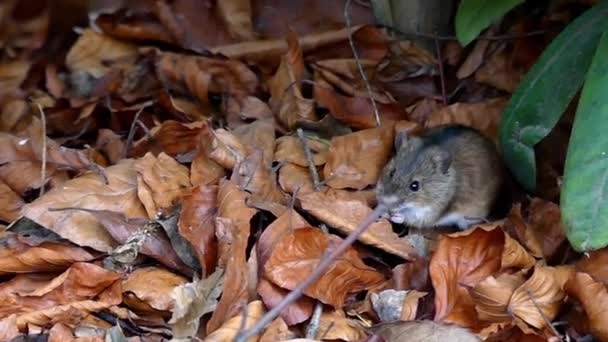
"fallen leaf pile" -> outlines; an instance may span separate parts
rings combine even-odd
[[[90,1],[90,8],[71,0],[41,2],[9,0],[0,4],[0,308],[0,341],[12,341],[41,334],[50,341],[151,341],[172,340],[230,341],[251,327],[309,275],[324,257],[363,221],[376,205],[374,189],[382,168],[393,155],[395,134],[404,131],[413,134],[443,123],[459,123],[475,127],[495,141],[501,113],[514,89],[552,36],[548,34],[513,40],[480,40],[466,49],[451,40],[442,45],[441,61],[412,41],[400,40],[374,24],[372,9],[354,0],[350,10],[352,27],[345,26],[344,1]],[[542,341],[591,335],[608,342],[608,248],[583,257],[570,250],[564,236],[556,198],[524,197],[514,185],[509,190],[512,200],[489,222],[462,232],[429,233],[427,254],[397,226],[379,218],[301,297],[249,341],[398,341],[406,334],[414,340],[437,340]],[[511,35],[563,24],[566,10],[558,7],[546,11],[541,21],[520,19],[502,28]],[[354,59],[349,34],[360,58]]]

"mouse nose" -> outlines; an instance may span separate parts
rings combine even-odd
[[[399,200],[397,196],[393,195],[385,194],[379,198],[380,202],[385,206],[389,208],[393,207],[394,205],[398,203]]]

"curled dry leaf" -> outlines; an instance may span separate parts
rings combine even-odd
[[[226,102],[224,110],[226,113],[226,118],[228,125],[228,127],[233,129],[244,123],[244,120],[259,120],[273,117],[272,111],[267,103],[254,96],[238,96],[234,97],[229,97]]]
[[[608,291],[603,283],[594,280],[589,274],[578,272],[566,283],[566,292],[580,302],[586,314],[589,321],[589,327],[590,333],[601,340],[608,340],[608,328],[606,324],[608,317],[608,312],[606,309],[608,306]]]
[[[286,162],[294,164],[301,167],[308,167],[308,160],[305,153],[302,141],[296,137],[292,136],[283,136],[278,139],[274,157],[274,161],[279,162]],[[328,146],[327,146],[318,140],[314,139],[306,139],[307,143],[311,150],[314,164],[318,166],[325,164],[327,156],[327,152]]]
[[[61,270],[76,262],[80,262],[91,261],[95,256],[91,254],[84,249],[67,243],[60,242],[46,241],[34,246],[28,245],[21,241],[16,234],[7,231],[0,239],[0,244],[3,248],[0,249],[0,275],[15,273],[24,273],[40,271],[56,271]]]
[[[97,138],[95,148],[103,153],[107,157],[111,164],[115,164],[121,159],[122,159],[125,153],[126,144],[121,138],[120,136],[109,129],[99,129]]]
[[[236,135],[223,129],[216,129],[213,134],[213,138],[209,152],[209,158],[226,169],[231,170],[249,154],[250,149],[244,145]]]
[[[110,70],[108,63],[123,59],[133,59],[137,53],[136,46],[116,40],[101,33],[98,33],[90,29],[86,29],[81,35],[74,45],[71,48],[66,57],[66,65],[73,72],[85,72],[96,78],[103,76]]]
[[[366,337],[366,334],[362,325],[357,321],[346,317],[344,311],[340,309],[338,310],[323,312],[320,319],[316,337],[323,340],[333,340],[354,341],[358,341]]]
[[[555,203],[538,198],[533,198],[528,209],[529,215],[528,220],[529,228],[528,230],[538,243],[543,256],[546,258],[550,258],[554,256],[566,238],[564,233],[566,230],[561,221],[561,215],[559,206]]]
[[[217,260],[217,240],[215,234],[215,216],[217,212],[217,207],[216,203],[217,197],[218,187],[213,185],[207,186],[198,186],[193,188],[191,193],[187,195],[183,198],[180,216],[178,225],[180,235],[190,242],[198,256],[199,262],[203,269],[202,274],[203,277],[210,274],[215,268]]]
[[[24,331],[29,327],[34,326],[46,326],[58,322],[70,325],[75,325],[81,323],[83,317],[87,317],[91,313],[104,311],[109,309],[117,304],[91,300],[82,300],[63,305],[56,306],[44,309],[31,311],[18,315],[16,322],[19,330]]]
[[[316,121],[316,116],[314,110],[314,102],[304,98],[301,92],[302,84],[300,83],[303,77],[304,69],[304,64],[302,51],[297,37],[295,33],[291,32],[287,37],[288,50],[285,56],[281,57],[281,63],[274,76],[268,80],[269,91],[271,95],[270,104],[278,120],[282,125],[291,130],[299,119]]]
[[[320,192],[312,192],[310,193],[298,196],[303,209],[322,221],[346,234],[348,234],[355,230],[358,224],[364,220],[373,210],[364,203],[359,200],[338,198],[326,195]],[[381,219],[368,227],[366,231],[358,239],[363,243],[371,245],[387,252],[401,257],[407,260],[410,259],[415,255],[415,251],[408,241],[399,237],[392,229],[391,225],[386,219]]]
[[[264,119],[262,120],[257,120],[251,123],[237,127],[234,131],[234,133],[244,145],[252,149],[258,149],[263,151],[264,163],[267,167],[271,166],[273,159],[275,147],[275,125],[272,119]]]
[[[512,274],[504,273],[496,277],[490,276],[480,282],[472,289],[471,293],[479,319],[490,322],[511,322],[513,318],[508,310],[508,305],[512,295],[517,288],[526,281],[522,272]]]
[[[608,265],[608,248],[604,248],[602,249],[590,252],[588,256],[584,256],[576,262],[575,266],[577,271],[582,272],[588,273],[595,280],[603,283],[608,285],[608,268],[605,266]]]
[[[12,61],[0,63],[0,96],[14,94],[21,85],[27,76],[31,66],[31,64],[29,61],[21,60]]]
[[[435,292],[435,304],[436,310],[435,319],[471,327],[477,325],[477,319],[474,309],[474,304],[469,293],[468,288],[475,286],[481,281],[499,271],[504,245],[504,233],[499,229],[486,230],[481,228],[475,228],[458,234],[442,236],[435,252],[431,258],[429,272]]]
[[[4,182],[0,181],[0,221],[11,222],[19,218],[21,211],[21,207],[25,204],[21,197],[16,193],[7,185]]]
[[[191,152],[195,150],[199,144],[199,135],[202,131],[210,129],[206,123],[199,121],[191,123],[183,123],[171,120],[167,120],[161,124],[153,127],[147,135],[134,143],[132,150],[129,151],[129,156],[134,157],[141,157],[147,153],[151,153],[157,155],[163,152],[173,157]]]
[[[100,175],[90,172],[79,177],[65,182],[62,186],[53,189],[23,208],[23,215],[68,240],[82,246],[87,246],[100,251],[109,252],[117,244],[94,216],[81,210],[48,211],[52,208],[78,208],[96,210],[104,210],[122,213],[128,218],[147,217],[146,211],[137,197],[137,179],[133,160],[123,160],[117,164],[107,168],[103,171],[107,181]]]
[[[413,289],[421,291],[428,290],[430,285],[429,272],[429,259],[419,257],[410,262],[398,265],[392,269],[392,278],[391,280],[392,284],[391,288],[398,290],[408,290]]]
[[[311,65],[315,72],[315,78],[320,86],[322,86],[329,91],[334,87],[347,95],[366,98],[369,96],[365,83],[361,77],[358,65],[361,65],[368,79],[373,79],[373,74],[378,64],[377,61],[369,60],[359,60],[343,58],[337,58],[317,61]],[[385,104],[394,102],[392,96],[386,93],[382,93],[376,90],[374,84],[371,84],[372,88],[372,96],[378,104]]]
[[[377,315],[381,322],[385,322],[399,320],[402,315],[402,310],[404,307],[404,302],[408,291],[388,289],[377,293],[373,293],[369,296],[373,310]]]
[[[138,196],[145,208],[149,218],[154,218],[160,212],[165,212],[171,210],[191,186],[190,182],[188,169],[164,153],[159,154],[158,157],[154,157],[151,153],[147,153],[143,158],[139,159],[134,162],[134,167],[137,173],[137,188]]]
[[[236,95],[252,94],[258,85],[257,77],[246,65],[236,60],[232,60],[199,56],[191,56],[165,52],[160,52],[157,57],[156,70],[159,78],[166,87],[185,94],[193,94],[203,106],[209,102],[209,93]]]
[[[420,299],[426,296],[428,294],[425,292],[421,292],[414,290],[410,290],[407,294],[403,303],[400,320],[405,321],[415,320],[418,311],[418,307]]]
[[[283,191],[292,195],[296,193],[302,195],[310,193],[314,191],[312,177],[308,168],[289,163],[285,163],[279,170],[278,182]]]
[[[553,320],[556,316],[565,296],[565,294],[560,285],[555,279],[554,272],[551,267],[537,265],[532,275],[528,280],[515,290],[509,303],[509,310],[516,319],[515,321],[524,332],[528,329],[527,325],[540,329],[546,327],[547,323]]]
[[[323,172],[324,178],[329,186],[337,189],[352,188],[359,190],[376,183],[380,174],[382,169],[388,161],[392,152],[394,135],[394,124],[385,124],[382,127],[360,131],[343,136],[332,138],[331,145]]]
[[[122,281],[122,290],[123,294],[131,294],[140,301],[145,303],[156,310],[165,311],[173,311],[175,303],[172,297],[172,293],[175,288],[186,283],[188,279],[163,269],[156,267],[146,267],[137,269],[129,275],[126,279]]]
[[[6,341],[10,341],[17,337],[20,333],[17,324],[17,315],[13,314],[0,320],[0,340]]]
[[[525,249],[521,244],[514,239],[509,236],[509,234],[505,234],[505,244],[501,261],[501,269],[513,268],[518,269],[528,269],[534,266],[536,261]]]
[[[209,125],[205,125],[200,132],[195,156],[192,162],[190,175],[193,186],[204,185],[217,185],[221,179],[225,176],[225,170],[217,163],[210,158],[210,154],[213,140],[215,139],[214,133]]]
[[[309,319],[313,312],[315,301],[311,298],[306,296],[302,296],[295,302],[291,304],[281,312],[280,317],[290,326],[301,323]],[[279,304],[283,298],[289,294],[289,290],[284,289],[272,283],[264,277],[263,277],[258,281],[257,292],[267,308],[273,308]]]
[[[314,270],[330,245],[336,246],[340,243],[341,239],[335,236],[324,233],[316,228],[309,227],[297,229],[283,237],[274,250],[264,267],[266,277],[274,283],[285,289],[293,289],[307,276]],[[342,308],[346,295],[375,287],[385,282],[383,275],[363,263],[355,250],[350,248],[312,285],[304,290],[305,294],[337,308]]]
[[[330,113],[334,118],[343,122],[356,129],[369,129],[377,126],[373,106],[368,96],[362,96],[350,97],[342,95],[324,85],[320,86],[315,86],[314,92],[316,100],[320,106],[328,109]],[[395,102],[391,103],[376,103],[380,117],[381,124],[385,125],[393,121],[397,121],[405,119],[406,113],[402,106]]]
[[[276,181],[276,177],[269,168],[265,164],[263,160],[263,154],[261,150],[257,149],[236,166],[231,179],[241,188],[265,201],[282,204],[287,204],[287,198],[285,194],[281,192]]]
[[[498,98],[479,103],[456,103],[440,109],[432,113],[428,118],[424,124],[425,127],[434,127],[439,125],[456,123],[476,128],[490,139],[496,142],[502,112],[507,102],[507,98]]]
[[[240,310],[238,314],[226,320],[224,324],[221,327],[210,334],[202,341],[206,342],[221,342],[233,340],[242,329],[244,330],[249,329],[264,315],[264,307],[261,301],[257,300],[249,303],[245,310]],[[255,336],[246,341],[250,342],[254,342],[258,340],[258,336]],[[242,315],[241,312],[245,312],[245,315]]]

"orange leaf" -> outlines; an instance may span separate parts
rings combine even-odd
[[[317,331],[317,338],[325,340],[334,340],[355,341],[363,339],[367,335],[362,325],[358,321],[346,317],[344,310],[338,310],[323,312],[319,322],[319,327]]]
[[[269,325],[261,336],[258,342],[265,342],[286,341],[295,338],[297,336],[294,332],[290,331],[288,326],[282,318],[278,317]]]
[[[301,140],[296,137],[290,136],[283,136],[278,139],[274,159],[274,161],[281,162],[288,162],[301,167],[308,167],[308,162]],[[327,146],[312,139],[307,139],[307,143],[313,152],[313,161],[316,166],[319,166],[325,164],[327,156]]]
[[[313,181],[310,172],[307,168],[298,166],[290,163],[287,163],[281,167],[279,171],[279,177],[278,182],[283,190],[287,193],[293,194],[297,193],[301,195],[309,193],[313,191]]]
[[[559,284],[554,277],[553,268],[544,266],[537,265],[532,276],[528,280],[515,290],[509,303],[509,310],[514,316],[519,327],[525,332],[528,324],[535,328],[540,329],[546,327],[547,321],[552,321],[556,316],[560,308],[565,295]]]
[[[233,173],[231,179],[242,189],[247,191],[265,201],[283,204],[287,203],[287,196],[281,192],[276,181],[275,175],[271,173],[270,167],[266,166],[263,160],[263,154],[261,150],[257,149],[238,164]]]
[[[131,294],[141,301],[147,304],[156,310],[165,311],[173,311],[175,303],[171,295],[175,287],[182,285],[188,281],[183,277],[163,269],[155,267],[146,267],[140,268],[129,274],[127,278],[122,281],[122,292]]]
[[[0,221],[11,222],[20,217],[21,207],[25,204],[21,197],[13,191],[10,187],[0,180]]]
[[[311,297],[303,296],[295,302],[291,304],[281,312],[280,317],[284,320],[287,325],[295,325],[303,322],[309,319],[312,315],[315,302]],[[274,284],[265,278],[261,278],[257,287],[257,292],[267,308],[271,309],[278,305],[288,294],[289,290],[284,289]]]
[[[331,187],[340,189],[345,188],[363,189],[369,185],[376,183],[383,168],[388,161],[393,148],[394,128],[393,124],[386,124],[379,128],[369,129],[333,138],[323,173],[327,184]]]
[[[574,297],[581,303],[589,321],[590,333],[601,340],[608,340],[608,327],[606,323],[608,320],[608,312],[606,309],[608,306],[608,291],[603,283],[594,280],[590,275],[578,271],[571,280],[566,285],[566,290],[569,295]]]
[[[174,157],[180,154],[185,154],[195,150],[200,142],[198,138],[201,132],[209,129],[206,123],[200,121],[187,124],[171,120],[167,120],[151,129],[149,134],[134,143],[133,147],[129,152],[129,157],[141,157],[147,153],[151,153],[156,156],[162,152]]]
[[[525,281],[524,276],[521,272],[513,274],[504,273],[495,278],[494,276],[490,276],[480,282],[472,289],[471,293],[479,319],[490,322],[511,322],[512,318],[511,314],[508,310],[508,305],[512,295],[516,289]]]
[[[270,280],[281,287],[288,289],[293,289],[307,276],[314,270],[330,245],[337,246],[342,240],[336,236],[326,234],[315,228],[310,227],[297,229],[286,235],[276,246],[265,266],[265,276]],[[312,285],[304,290],[305,294],[337,308],[341,308],[347,295],[377,286],[385,281],[384,277],[372,268],[364,264],[354,249],[350,248]]]
[[[455,236],[443,236],[440,240],[436,250],[430,261],[430,274],[435,292],[435,304],[436,310],[435,319],[456,323],[467,326],[476,325],[476,316],[468,289],[499,270],[504,243],[504,233],[499,229],[486,230],[479,228],[474,228]]]
[[[514,239],[509,236],[509,234],[505,234],[505,244],[502,257],[501,265],[501,269],[513,268],[517,269],[521,268],[526,269],[533,267],[536,261],[525,249],[521,244]]]
[[[221,342],[233,340],[241,330],[249,329],[261,318],[264,313],[264,308],[262,302],[258,300],[248,303],[245,311],[239,310],[238,314],[226,319],[223,325],[207,336],[204,341],[209,342]],[[253,342],[257,341],[257,336],[249,339],[248,342]],[[241,312],[246,312],[246,314],[242,316]]]

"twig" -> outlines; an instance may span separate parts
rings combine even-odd
[[[442,95],[442,99],[444,107],[448,104],[446,92],[445,77],[443,67],[443,62],[440,44],[439,45],[439,41],[436,37],[434,40],[436,51],[440,76]]]
[[[123,158],[127,158],[128,154],[129,151],[133,142],[135,131],[136,124],[139,119],[139,117],[145,107],[141,107],[135,115],[130,127],[129,133],[127,139],[123,156]]]
[[[537,30],[524,33],[514,33],[501,35],[491,36],[480,36],[475,39],[479,40],[487,40],[491,41],[506,40],[513,40],[522,39],[534,36],[543,35],[551,31],[552,30]],[[447,41],[456,41],[459,39],[455,36],[441,36],[433,34],[428,34],[416,32],[407,33],[403,32],[398,29],[388,25],[383,25],[383,27],[387,28],[409,38],[422,39],[434,40]]]
[[[319,328],[321,315],[323,311],[323,304],[319,301],[317,301],[309,324],[306,331],[306,336],[304,336],[308,339],[314,340],[317,334],[317,332]]]
[[[362,233],[386,211],[386,207],[382,205],[378,205],[358,226],[355,230],[348,235],[339,245],[331,249],[331,253],[325,254],[321,259],[317,266],[303,281],[278,303],[274,308],[269,311],[249,329],[236,337],[234,342],[245,342],[250,338],[258,334],[279,315],[286,308],[298,299],[303,295],[303,291],[315,282],[339,256],[343,254],[358,238]]]
[[[373,108],[375,120],[378,127],[381,125],[379,111],[369,82],[361,64],[360,59],[353,40],[351,27],[352,27],[350,15],[349,11],[351,2],[353,0],[347,0],[345,4],[344,11],[344,15],[348,31],[348,38],[351,49],[357,66],[360,74],[365,84],[368,94],[370,100]]]
[[[244,331],[246,326],[246,323],[248,315],[248,306],[245,302],[244,304],[242,304],[241,316],[241,320],[238,332],[240,333]]]
[[[43,196],[45,191],[46,167],[47,161],[47,146],[46,121],[46,117],[43,109],[39,102],[37,105],[40,113],[42,129],[42,149],[41,154],[42,152],[41,159],[41,185],[39,194],[39,198]]]
[[[314,161],[314,159],[306,138],[302,129],[298,127],[297,134],[302,144],[308,164],[309,169],[313,182],[313,187],[314,191],[320,191],[320,181],[319,177]]]

